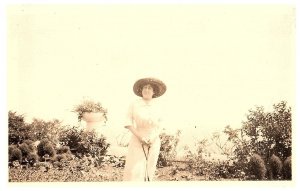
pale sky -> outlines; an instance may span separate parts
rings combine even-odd
[[[32,6],[18,5],[9,7],[7,19],[8,48],[7,67],[8,90],[7,95],[8,109],[25,115],[28,122],[34,117],[46,120],[57,119],[62,120],[66,124],[77,124],[77,115],[70,110],[86,96],[100,101],[108,110],[109,120],[105,130],[113,134],[124,131],[122,122],[129,103],[136,98],[132,90],[133,83],[140,78],[151,76],[163,80],[167,86],[167,92],[159,100],[164,109],[164,128],[173,132],[178,129],[182,130],[186,140],[195,141],[189,137],[201,138],[215,131],[221,131],[227,124],[234,128],[239,128],[249,109],[262,105],[268,110],[276,103],[284,99],[293,108],[295,104],[296,83],[295,50],[295,7],[283,5],[256,5],[236,6],[189,5],[62,5]]]

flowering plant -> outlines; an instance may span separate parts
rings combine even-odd
[[[84,100],[83,102],[75,106],[73,112],[77,112],[78,114],[78,121],[81,121],[84,113],[87,112],[98,112],[103,113],[103,115],[105,119],[106,122],[107,120],[107,109],[104,108],[100,102],[96,102],[91,100]]]

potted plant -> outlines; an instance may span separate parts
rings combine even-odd
[[[78,120],[80,123],[82,119],[88,123],[99,122],[101,122],[104,120],[105,124],[107,120],[107,109],[104,108],[100,102],[98,102],[91,100],[84,100],[83,102],[75,106],[73,111],[77,113],[78,115]]]

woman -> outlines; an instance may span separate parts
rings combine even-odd
[[[165,93],[166,89],[166,85],[161,81],[157,79],[153,78],[144,78],[135,82],[133,89],[134,93],[141,98],[130,105],[125,126],[132,134],[131,139],[129,143],[125,166],[124,177],[124,181],[149,181],[153,180],[156,168],[156,164],[157,162],[160,149],[160,142],[159,135],[160,125],[159,127],[160,120],[160,116],[159,112],[161,111],[155,102],[155,98],[159,97]]]

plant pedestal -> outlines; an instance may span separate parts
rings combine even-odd
[[[102,126],[103,124],[104,118],[105,120],[103,113],[99,112],[86,112],[82,114],[84,115],[83,116],[82,118],[86,123],[86,130],[89,131],[93,129],[94,128],[98,128]]]

